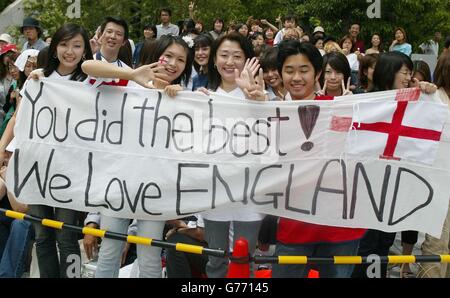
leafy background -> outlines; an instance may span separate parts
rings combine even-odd
[[[370,4],[365,0],[265,0],[196,0],[196,18],[202,20],[208,30],[212,29],[212,20],[216,17],[221,17],[227,22],[245,22],[249,16],[268,19],[272,24],[280,14],[294,13],[300,17],[301,23],[310,31],[315,26],[320,24],[326,29],[327,33],[338,38],[347,33],[348,27],[352,22],[359,22],[362,26],[361,38],[368,42],[372,33],[377,32],[381,34],[386,48],[393,38],[393,31],[395,27],[400,26],[406,29],[409,41],[416,49],[419,44],[433,37],[435,31],[441,31],[444,37],[450,33],[450,0],[381,0],[381,19],[369,19],[366,14],[367,9]],[[31,14],[37,17],[42,23],[48,34],[52,34],[60,25],[66,22],[73,22],[81,24],[93,34],[96,28],[105,16],[110,15],[120,16],[126,19],[130,24],[131,37],[135,40],[140,40],[143,25],[148,23],[157,24],[158,20],[157,16],[159,8],[167,6],[173,8],[172,22],[188,18],[188,7],[190,0],[145,0],[123,1],[99,0],[81,0],[81,19],[69,19],[66,15],[67,8],[71,4],[64,0],[25,0],[25,14]],[[0,0],[0,11],[12,1],[8,0]],[[10,32],[17,34],[17,29],[11,28]]]

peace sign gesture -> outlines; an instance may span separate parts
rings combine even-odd
[[[315,87],[316,93],[318,96],[322,96],[326,95],[327,84],[327,80],[325,78],[324,83],[324,85],[322,89],[319,82],[320,81],[316,81],[316,85]]]
[[[351,83],[351,77],[349,77],[347,81],[347,86],[345,86],[344,81],[343,79],[342,82],[342,96],[349,95],[353,95],[353,93],[350,89]]]
[[[194,9],[195,5],[195,4],[192,0],[189,4],[188,8],[191,13]]]

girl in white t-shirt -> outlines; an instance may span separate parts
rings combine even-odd
[[[136,83],[147,88],[164,89],[168,95],[175,96],[178,91],[183,90],[182,85],[186,86],[192,69],[193,53],[186,41],[179,37],[166,35],[155,41],[145,42],[141,52],[143,65],[135,70],[121,67],[102,61],[86,61],[83,65],[83,70],[91,76],[105,78],[116,78],[129,81],[126,85],[136,87]],[[104,239],[99,252],[99,257],[95,276],[100,278],[111,277],[118,277],[120,265],[120,257],[125,243],[110,239]],[[161,248],[137,245],[137,259],[139,266],[139,277],[161,277]],[[149,220],[137,220],[137,235],[148,238],[159,239],[163,232],[165,221]],[[103,230],[126,233],[129,225],[129,219],[125,219],[106,216],[101,214],[100,225]]]
[[[191,76],[192,64],[194,57],[193,44],[188,44],[182,37],[166,35],[155,41],[145,42],[141,54],[142,66],[136,69],[125,69],[99,61],[86,61],[82,66],[84,71],[93,77],[110,78],[114,78],[132,81],[146,88],[157,89],[164,89],[169,96],[175,96],[178,91],[182,91],[187,85]]]
[[[81,65],[84,60],[92,59],[92,53],[89,44],[89,39],[87,33],[81,26],[73,24],[65,24],[52,36],[52,40],[48,52],[48,62],[44,69],[37,72],[49,78],[66,80],[83,81],[88,77],[81,69]],[[56,231],[42,226],[39,222],[34,225],[36,236],[36,250],[40,274],[41,277],[52,278],[67,277],[68,266],[73,265],[69,256],[74,255],[80,256],[80,251],[77,234],[64,229]],[[42,218],[52,219],[63,222],[70,225],[77,225],[79,215],[77,211],[61,208],[54,208],[49,206],[39,205],[32,205],[30,208],[30,214]],[[58,244],[59,252],[58,258],[58,249],[56,244]]]
[[[246,38],[237,33],[231,33],[216,40],[212,47],[210,56],[208,74],[208,87],[209,91],[232,96],[245,100],[246,98],[264,101],[268,98],[264,89],[263,71],[255,57],[252,45]],[[244,209],[236,208],[225,210],[222,209],[218,210],[213,209],[202,214],[204,219],[205,227],[205,238],[210,248],[226,248],[230,247],[230,226],[232,225],[234,234],[231,238],[234,242],[241,237],[244,237],[248,242],[250,255],[253,254],[256,248],[259,228],[264,215]],[[209,278],[225,278],[228,268],[228,259],[209,256],[209,260],[206,268],[206,272]],[[257,80],[254,79],[257,74]]]

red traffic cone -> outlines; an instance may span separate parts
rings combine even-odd
[[[232,255],[230,259],[229,269],[227,274],[227,278],[249,278],[250,276],[249,254],[248,247],[248,242],[245,238],[241,237],[240,239],[235,242],[234,249]]]
[[[309,272],[308,277],[309,278],[316,279],[314,278],[319,278],[319,271],[311,269]]]

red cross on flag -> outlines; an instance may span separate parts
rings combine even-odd
[[[433,164],[438,150],[444,123],[448,114],[448,110],[446,106],[438,103],[421,101],[395,101],[391,102],[365,102],[355,105],[351,131],[348,134],[346,146],[346,152],[353,155],[364,156],[367,158],[375,157],[398,160],[402,159],[429,164]]]

